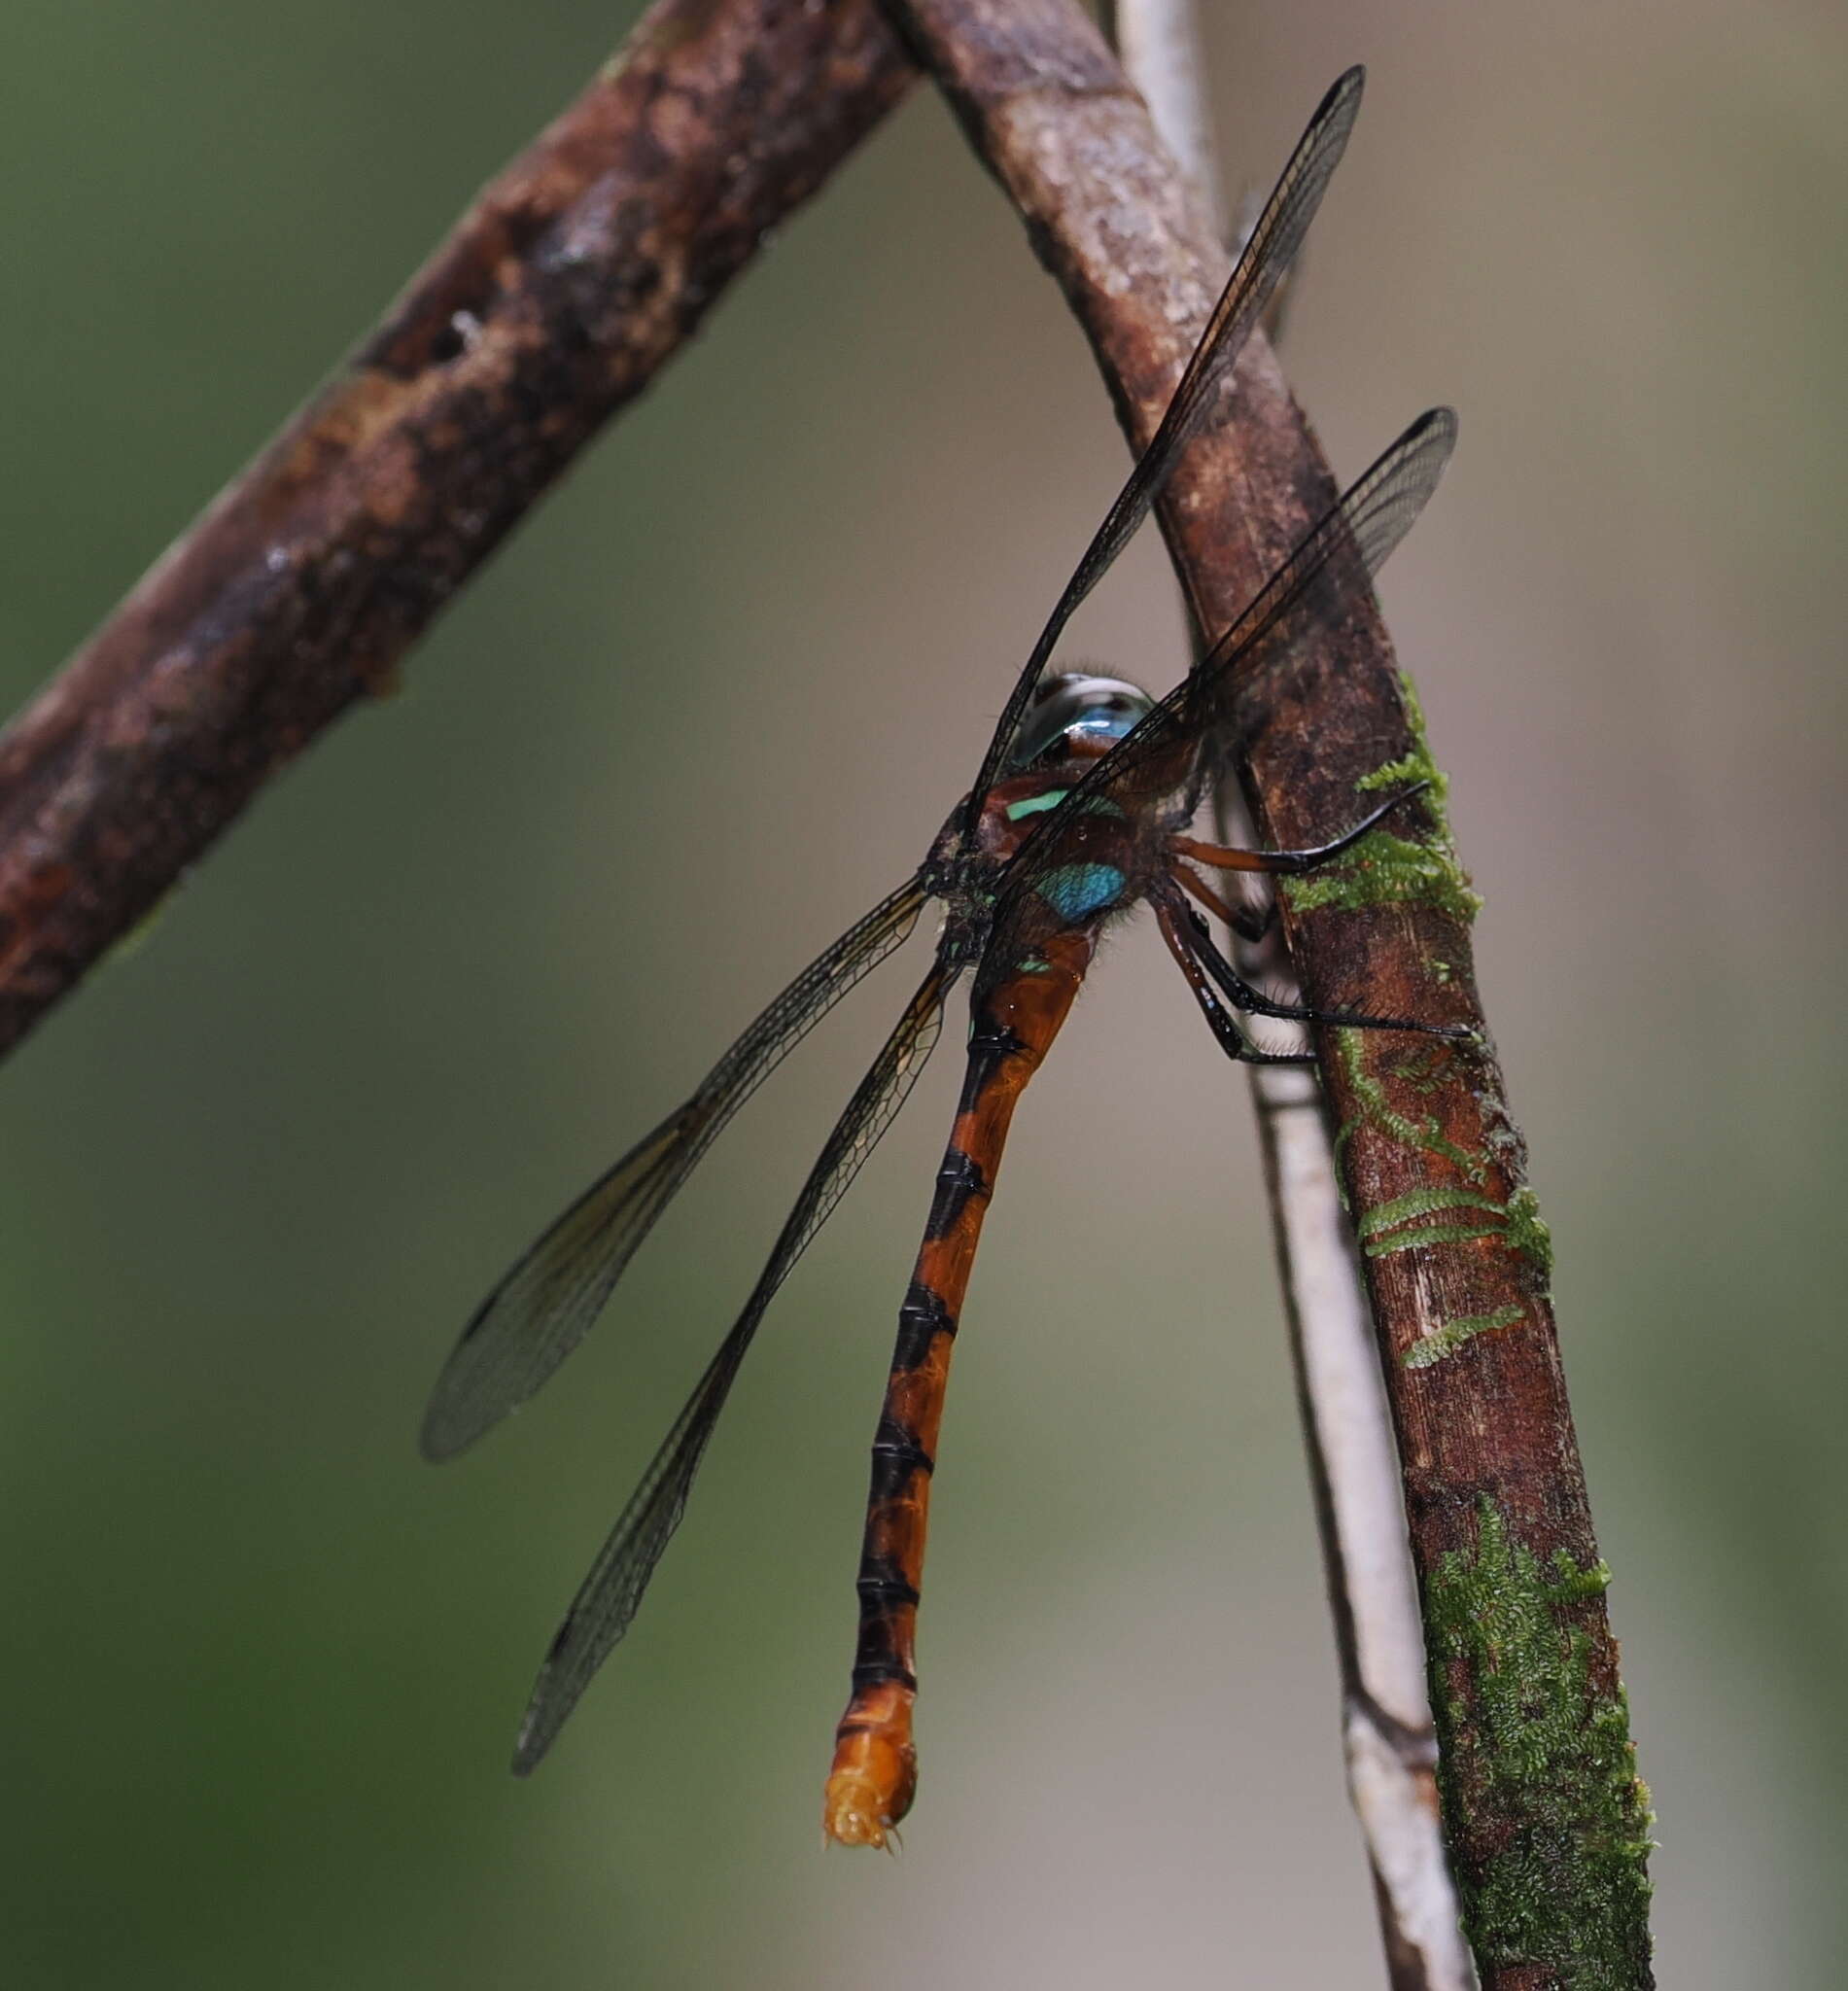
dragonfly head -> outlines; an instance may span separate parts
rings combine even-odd
[[[1021,773],[1045,758],[1067,758],[1075,751],[1098,752],[1125,736],[1152,707],[1154,701],[1140,687],[1122,680],[1070,672],[1044,676],[1035,688],[1010,751],[1006,767],[1010,773]]]

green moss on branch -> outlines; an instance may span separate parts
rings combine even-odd
[[[1507,1818],[1508,1838],[1489,1858],[1459,1873],[1466,1928],[1482,1961],[1547,1966],[1568,1991],[1619,1991],[1649,1982],[1646,1928],[1651,1815],[1647,1789],[1636,1776],[1624,1695],[1596,1690],[1589,1674],[1589,1639],[1568,1615],[1571,1606],[1601,1593],[1610,1580],[1603,1562],[1582,1569],[1560,1551],[1548,1570],[1515,1535],[1503,1514],[1486,1498],[1480,1503],[1476,1553],[1446,1554],[1427,1588],[1426,1614],[1433,1702],[1441,1741],[1441,1775],[1450,1806],[1469,1815]]]

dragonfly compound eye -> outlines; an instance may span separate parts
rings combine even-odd
[[[1008,757],[1009,769],[1020,772],[1064,745],[1069,735],[1080,734],[1092,739],[1114,740],[1125,736],[1152,706],[1153,700],[1141,688],[1125,681],[1078,673],[1061,673],[1046,677],[1035,689]]]

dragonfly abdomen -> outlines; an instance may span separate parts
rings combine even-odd
[[[839,1727],[824,1808],[824,1829],[839,1842],[880,1845],[910,1805],[917,1775],[910,1718],[916,1692],[915,1635],[933,1472],[950,1363],[972,1265],[1014,1106],[1072,1005],[1092,953],[1090,926],[1067,923],[1046,937],[1039,959],[975,995],[967,1067],[959,1112],[943,1156],[914,1274],[904,1301],[873,1459],[858,1589],[859,1624],[851,1699]]]

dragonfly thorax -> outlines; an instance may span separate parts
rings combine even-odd
[[[985,793],[972,825],[965,827],[967,797],[952,812],[924,868],[929,891],[960,908],[968,924],[967,945],[979,953],[1002,872],[1077,782],[1154,708],[1150,694],[1127,681],[1074,672],[1049,675],[1038,682],[996,781]]]
[[[1007,772],[1019,773],[1050,757],[1063,759],[1077,752],[1095,752],[1126,735],[1152,707],[1153,699],[1137,685],[1122,680],[1072,672],[1048,675],[1037,684],[1006,759]]]

